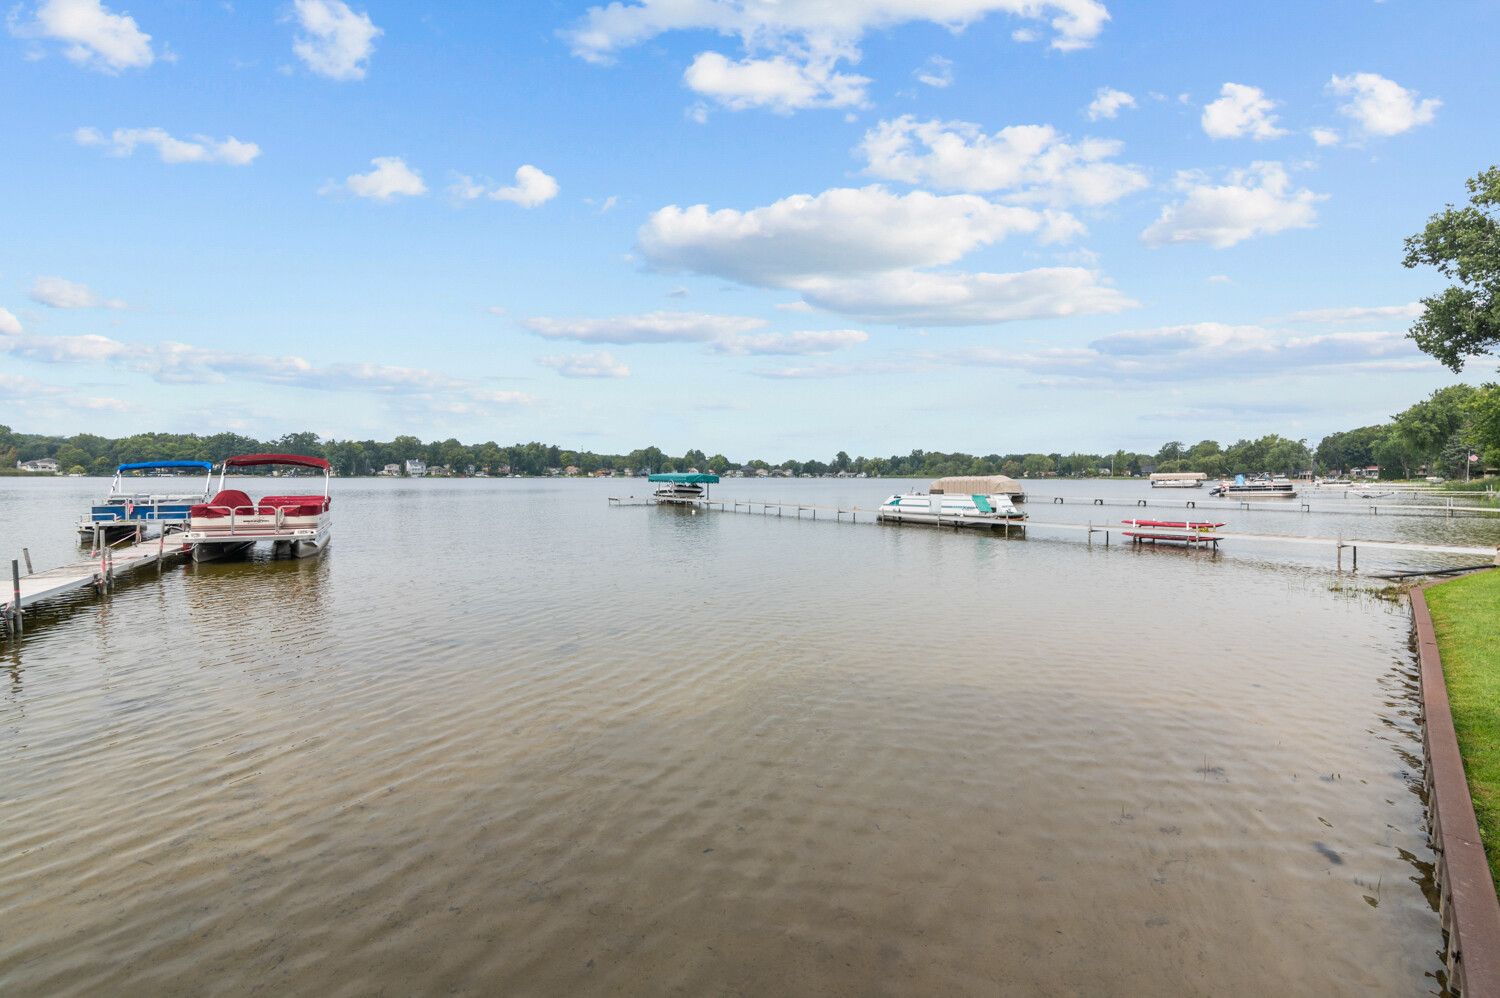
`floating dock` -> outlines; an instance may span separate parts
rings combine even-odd
[[[165,534],[149,540],[140,540],[121,547],[104,547],[88,560],[37,572],[32,571],[29,553],[23,551],[22,559],[13,560],[0,603],[0,629],[10,636],[20,636],[24,631],[26,609],[92,586],[102,594],[112,586],[116,578],[151,565],[160,565],[184,557],[186,553],[179,542],[169,542]]]

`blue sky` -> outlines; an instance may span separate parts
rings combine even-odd
[[[1500,20],[1495,4],[1405,0],[1219,5],[1062,0],[623,0],[606,8],[563,2],[521,4],[35,0],[12,7],[0,43],[0,421],[33,432],[222,431],[545,441],[610,452],[649,444],[775,458],[849,452],[1091,450],[1280,432],[1309,437],[1381,419],[1454,378],[1403,339],[1415,300],[1442,287],[1438,274],[1401,269],[1401,241],[1496,158],[1500,75],[1488,70]],[[1493,378],[1493,362],[1470,365],[1466,379]]]

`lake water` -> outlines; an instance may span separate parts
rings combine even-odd
[[[1441,938],[1432,901],[1408,608],[1372,595],[1373,582],[1332,573],[1332,549],[1226,549],[1221,556],[1051,540],[655,508],[608,508],[606,496],[645,491],[641,481],[335,481],[335,542],[320,559],[174,566],[37,615],[22,642],[0,645],[0,993],[31,994],[1096,994],[1441,994]],[[102,481],[0,479],[0,549],[29,545],[39,568],[77,556],[70,527]],[[1228,516],[1230,529],[1495,544],[1500,523],[1259,511]],[[725,482],[720,494],[873,505],[901,484],[885,481]],[[1148,496],[1140,483],[1047,483],[1047,494]],[[1132,510],[1032,504],[1036,519],[1117,520]]]

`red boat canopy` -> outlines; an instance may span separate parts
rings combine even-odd
[[[329,461],[317,457],[287,454],[255,454],[231,457],[225,461],[225,467],[245,467],[269,465],[290,465],[318,469],[327,472],[330,468]]]

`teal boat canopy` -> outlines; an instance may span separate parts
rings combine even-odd
[[[720,477],[714,474],[694,473],[659,473],[649,475],[648,481],[681,484],[716,484],[720,482]]]

